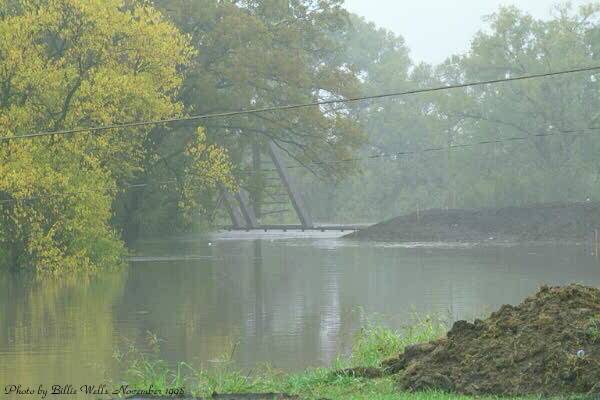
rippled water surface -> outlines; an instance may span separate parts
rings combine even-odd
[[[489,246],[438,244],[396,245],[352,242],[323,234],[312,235],[288,232],[284,235],[246,233],[147,241],[140,245],[126,270],[87,280],[64,279],[51,282],[33,283],[19,276],[0,274],[0,386],[11,383],[34,384],[72,383],[80,384],[92,381],[119,380],[120,370],[114,356],[131,342],[144,351],[151,351],[147,339],[150,332],[159,339],[161,357],[170,362],[185,361],[198,366],[208,366],[222,354],[231,354],[240,368],[250,368],[258,363],[268,363],[286,370],[326,364],[338,354],[346,352],[364,314],[397,328],[410,323],[414,314],[437,314],[449,319],[471,318],[483,315],[504,303],[517,303],[542,284],[562,284],[574,282],[600,286],[600,260],[587,255],[583,246]]]

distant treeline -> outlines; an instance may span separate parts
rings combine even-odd
[[[490,85],[375,101],[365,104],[358,110],[357,117],[369,143],[358,152],[365,158],[358,167],[363,172],[334,184],[309,185],[314,179],[307,175],[303,180],[306,188],[312,188],[308,203],[318,205],[312,209],[317,219],[343,222],[376,221],[429,208],[481,208],[563,201],[600,200],[600,165],[597,160],[600,149],[600,76],[590,72]],[[537,20],[514,7],[502,8],[485,19],[482,30],[476,34],[467,53],[449,56],[445,62],[436,66],[412,63],[403,39],[358,18],[352,17],[353,33],[343,38],[348,62],[358,67],[362,93],[368,94],[406,88],[411,89],[506,78],[600,64],[600,1],[575,9],[565,5],[556,7],[552,18],[546,21]],[[367,158],[371,155],[388,155],[441,147],[447,150],[394,157]],[[491,142],[487,144],[459,147],[479,142]]]

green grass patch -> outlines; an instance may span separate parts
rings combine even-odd
[[[127,376],[128,385],[142,390],[150,386],[163,389],[185,387],[186,393],[202,397],[209,397],[214,393],[284,393],[300,396],[305,399],[323,399],[430,400],[468,399],[469,397],[437,392],[409,393],[399,391],[393,377],[374,379],[358,378],[338,375],[334,371],[355,366],[378,366],[381,361],[396,355],[407,345],[433,340],[443,336],[447,327],[433,318],[427,317],[418,320],[416,324],[401,331],[397,331],[368,322],[357,334],[350,355],[336,359],[330,367],[309,369],[299,373],[285,373],[266,366],[247,374],[235,368],[230,356],[222,357],[211,369],[196,369],[182,362],[176,369],[169,369],[162,360],[150,360],[147,356],[139,355],[132,361],[130,356],[136,352],[131,348],[120,356],[121,361],[130,360]],[[156,337],[149,338],[156,342]]]
[[[423,317],[416,317],[416,322],[406,328],[401,332],[396,331],[368,320],[355,338],[350,359],[350,366],[374,367],[379,365],[381,361],[399,354],[407,345],[426,342],[436,339],[444,335],[447,329],[446,325],[437,318],[429,316]]]
[[[591,317],[588,322],[587,333],[591,340],[595,343],[596,343],[600,342],[600,318],[596,317]]]

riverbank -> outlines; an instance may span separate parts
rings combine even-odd
[[[235,346],[228,359],[219,360],[210,370],[196,370],[184,364],[171,371],[161,362],[135,359],[129,370],[131,387],[142,391],[150,387],[163,393],[173,390],[205,398],[242,399],[384,399],[395,400],[454,399],[521,398],[540,396],[544,398],[573,398],[577,396],[596,396],[600,388],[597,379],[600,368],[600,289],[593,287],[572,284],[564,287],[543,287],[516,306],[504,305],[483,320],[455,322],[449,332],[444,324],[428,318],[400,333],[378,326],[365,326],[357,336],[350,355],[338,358],[331,367],[311,369],[295,374],[286,374],[267,367],[245,373],[235,370],[230,362]]]
[[[143,390],[150,386],[164,392],[168,388],[177,389],[184,386],[186,394],[210,399],[215,394],[239,394],[239,397],[231,396],[227,399],[261,399],[265,398],[318,399],[444,400],[466,400],[472,397],[435,391],[412,393],[399,391],[397,382],[394,376],[385,376],[374,378],[363,377],[340,373],[346,369],[356,367],[376,368],[385,360],[398,355],[408,346],[429,341],[442,337],[447,329],[445,325],[428,318],[400,333],[380,326],[366,326],[356,337],[351,354],[337,359],[330,367],[310,369],[297,373],[288,374],[266,367],[247,372],[237,371],[228,360],[229,354],[208,370],[196,370],[184,363],[175,368],[168,368],[162,361],[152,360],[143,357],[134,361],[128,369],[128,384],[133,388]],[[259,393],[284,393],[288,396],[274,397],[255,395]],[[486,396],[477,399],[494,399]]]
[[[600,203],[595,202],[579,203],[541,204],[522,207],[509,207],[496,209],[454,210],[427,210],[397,217],[345,236],[350,239],[395,242],[480,242],[484,241],[507,242],[534,241],[571,241],[582,242],[592,237],[595,229],[600,229]]]

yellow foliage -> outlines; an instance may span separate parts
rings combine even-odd
[[[206,134],[202,128],[198,128],[196,132],[195,140],[189,143],[185,151],[192,161],[190,165],[185,169],[185,179],[183,187],[182,200],[179,205],[183,210],[185,217],[190,220],[194,211],[198,211],[199,203],[195,200],[199,198],[198,190],[214,189],[221,184],[233,190],[235,189],[235,183],[232,176],[232,165],[225,149],[220,147],[206,142]]]
[[[8,3],[0,0],[0,136],[17,136],[28,133],[169,117],[182,114],[182,105],[174,99],[182,82],[180,67],[188,63],[194,53],[188,39],[146,2],[111,0],[22,0]],[[0,144],[0,241],[5,263],[12,267],[30,266],[53,273],[66,269],[93,269],[99,266],[119,264],[124,249],[110,225],[112,203],[120,185],[140,169],[150,128],[134,128],[93,134],[46,137],[31,140],[14,140]],[[201,183],[215,184],[216,180],[227,181],[228,161],[224,151],[208,144],[199,136],[196,143],[199,163],[195,168]]]

